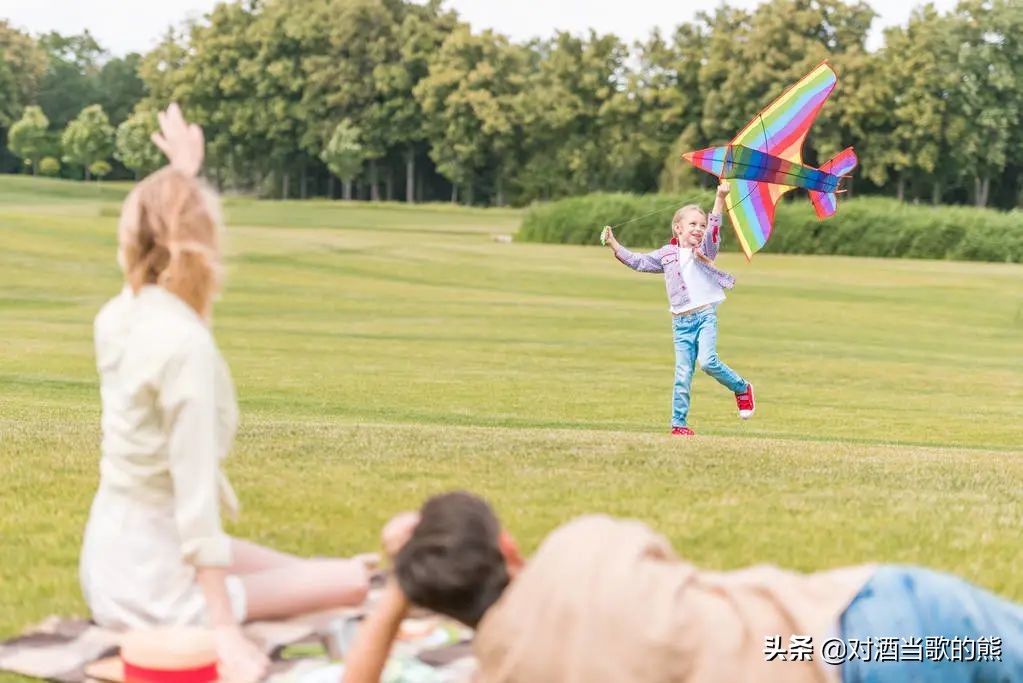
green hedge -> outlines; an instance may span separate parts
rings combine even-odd
[[[969,207],[938,207],[907,204],[886,198],[856,198],[842,202],[837,215],[825,221],[818,220],[805,194],[799,194],[791,201],[783,200],[777,211],[774,234],[763,251],[769,253],[832,254],[860,256],[971,260],[1023,263],[1023,213],[1015,211],[1009,213]],[[708,191],[696,191],[689,194],[665,195],[594,194],[535,205],[526,214],[518,239],[526,241],[577,244],[598,244],[601,228],[607,224],[615,225],[618,240],[631,247],[645,248],[663,245],[670,236],[670,221],[673,209],[687,203],[696,203],[709,210],[714,196]],[[738,250],[737,242],[729,229],[723,239],[723,249]]]

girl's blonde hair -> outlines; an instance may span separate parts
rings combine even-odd
[[[686,213],[694,210],[706,217],[706,212],[699,206],[695,204],[690,204],[684,206],[676,211],[671,222],[673,226],[681,222]]]
[[[212,312],[212,301],[220,286],[220,210],[216,195],[197,180],[168,166],[142,180],[128,196],[123,206],[118,232],[119,243],[118,260],[127,281],[136,293],[146,284],[160,285],[186,302],[203,318],[209,320]]]

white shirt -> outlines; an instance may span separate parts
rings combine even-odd
[[[92,505],[84,537],[79,569],[83,592],[95,622],[108,627],[127,628],[204,623],[207,613],[205,598],[196,581],[197,567],[231,566],[231,541],[222,528],[221,509],[234,514],[238,502],[219,465],[230,449],[239,417],[230,374],[205,323],[189,305],[160,286],[146,286],[136,295],[128,288],[104,306],[95,321],[95,341],[102,402],[102,449],[100,485]],[[244,586],[238,576],[228,576],[225,582],[235,617],[241,622],[247,613]]]
[[[682,277],[689,294],[689,301],[684,307],[676,309],[672,308],[672,314],[679,314],[710,304],[716,304],[725,300],[726,296],[723,288],[701,268],[697,264],[691,248],[678,248],[679,260]]]
[[[160,286],[144,286],[136,296],[127,288],[104,307],[95,319],[95,342],[102,397],[102,452],[100,489],[155,504],[166,504],[173,510],[182,559],[195,566],[224,566],[230,562],[230,542],[221,527],[220,503],[233,515],[237,510],[237,500],[219,466],[232,444],[239,416],[233,385],[227,368],[204,321],[189,305]]]

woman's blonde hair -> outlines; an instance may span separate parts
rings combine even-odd
[[[136,293],[146,284],[160,285],[186,302],[201,316],[208,320],[211,316],[213,298],[220,287],[220,211],[216,195],[197,180],[168,166],[142,180],[128,196],[123,206],[118,233],[119,243],[118,260],[128,283]]]

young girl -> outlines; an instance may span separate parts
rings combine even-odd
[[[80,567],[84,596],[96,623],[111,628],[138,628],[206,623],[213,631],[223,678],[242,683],[262,679],[268,664],[266,656],[244,637],[238,625],[248,620],[285,617],[330,607],[361,604],[369,588],[365,564],[355,559],[303,559],[231,537],[222,529],[221,510],[234,513],[238,501],[220,466],[231,447],[239,414],[230,372],[217,347],[210,323],[221,263],[219,211],[215,197],[196,179],[204,155],[201,129],[185,122],[176,104],[160,117],[161,131],[154,139],[171,164],[140,182],[126,198],[120,222],[118,260],[128,282],[123,292],[104,307],[94,322],[102,408],[100,480],[85,532]]]
[[[639,272],[663,273],[672,314],[676,363],[672,410],[672,435],[690,436],[695,433],[687,424],[692,376],[697,360],[704,371],[735,394],[739,415],[743,420],[751,417],[755,409],[753,387],[719,359],[716,351],[717,329],[716,307],[725,299],[724,289],[730,289],[735,284],[732,276],[716,268],[713,263],[719,248],[723,204],[730,188],[726,181],[718,186],[713,210],[709,217],[696,205],[685,206],[675,213],[672,223],[673,238],[670,243],[655,251],[645,254],[636,254],[623,247],[615,238],[610,228],[606,228],[606,244],[613,249],[618,261]]]

